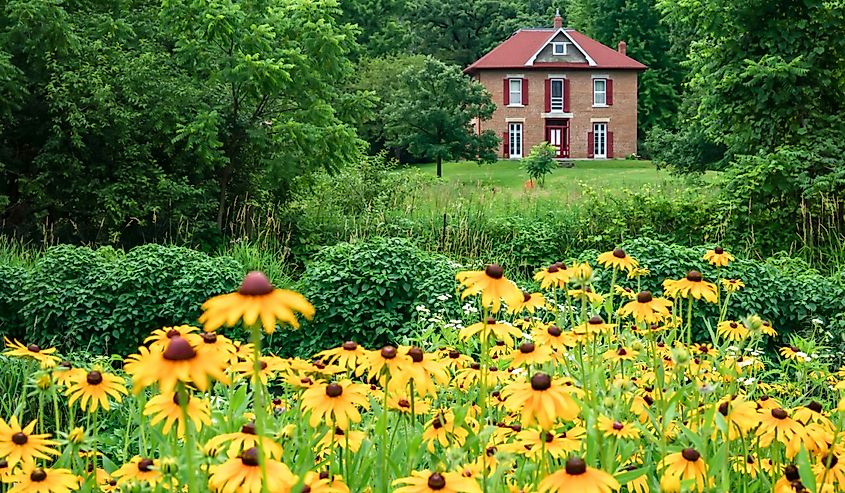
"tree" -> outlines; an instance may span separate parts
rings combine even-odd
[[[557,149],[546,142],[543,142],[532,147],[530,155],[523,160],[522,166],[526,171],[532,181],[537,181],[541,187],[545,185],[545,177],[552,172],[557,166],[557,162],[555,158],[557,154]]]
[[[390,145],[406,146],[413,155],[435,160],[437,164],[437,177],[442,176],[442,161],[463,158],[476,160],[480,162],[491,162],[496,160],[495,150],[500,140],[490,129],[477,134],[473,123],[476,119],[482,121],[490,119],[495,109],[490,95],[482,85],[463,74],[459,67],[443,63],[428,57],[422,67],[408,67],[398,76],[404,83],[395,100],[385,108],[385,123]]]
[[[638,113],[639,133],[641,138],[654,127],[674,128],[678,108],[681,100],[682,86],[687,72],[682,68],[681,63],[686,54],[686,44],[672,35],[669,29],[662,21],[662,14],[653,0],[574,0],[569,8],[570,19],[574,27],[608,46],[615,47],[619,41],[626,41],[628,55],[649,67],[638,79]]]

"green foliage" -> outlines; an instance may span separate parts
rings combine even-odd
[[[459,67],[447,65],[432,58],[427,58],[421,67],[406,67],[398,77],[405,82],[396,97],[385,109],[385,125],[390,145],[405,147],[415,156],[438,162],[438,177],[441,173],[440,166],[443,160],[453,160],[462,158],[473,159],[483,162],[495,161],[499,139],[492,130],[486,130],[477,135],[472,124],[474,118],[482,121],[490,119],[496,107],[486,89],[479,83],[464,75]]]
[[[300,282],[302,293],[314,304],[317,313],[315,319],[292,336],[297,338],[300,352],[310,354],[317,350],[351,340],[375,347],[412,335],[415,307],[421,304],[442,312],[450,305],[456,311],[454,266],[446,257],[423,252],[407,240],[395,238],[374,238],[356,243],[341,243],[321,251],[308,266]],[[450,295],[448,299],[438,299],[438,295]]]
[[[553,172],[557,165],[555,158],[557,154],[556,148],[545,142],[532,146],[530,154],[523,161],[522,167],[525,169],[532,181],[537,181],[541,187],[545,185],[545,176]]]
[[[723,169],[722,161],[724,157],[725,147],[708,141],[701,128],[696,126],[689,126],[673,132],[660,127],[655,127],[648,131],[644,145],[644,152],[647,157],[653,160],[659,168],[667,168],[677,173],[684,174],[699,174],[709,170]]]
[[[196,323],[201,304],[212,296],[236,289],[245,271],[236,261],[228,257],[211,257],[187,248],[150,245],[135,248],[126,253],[107,247],[96,249],[63,245],[47,249],[36,261],[30,271],[21,276],[22,281],[16,291],[4,298],[0,313],[5,314],[4,308],[17,306],[25,333],[21,335],[28,343],[57,344],[65,351],[82,349],[98,353],[133,351],[150,331],[166,325]]]

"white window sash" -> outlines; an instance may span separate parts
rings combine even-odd
[[[607,83],[605,79],[594,79],[593,84],[594,88],[593,105],[606,105]],[[599,90],[599,85],[601,85],[603,89]]]
[[[523,80],[518,78],[510,78],[509,81],[509,101],[510,105],[522,105],[522,84]]]
[[[565,85],[563,79],[552,79],[550,82],[550,107],[551,111],[563,111],[565,94],[564,93],[565,89]],[[554,96],[554,90],[556,85],[559,85],[560,89],[560,96]]]

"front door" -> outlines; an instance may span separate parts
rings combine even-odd
[[[593,123],[593,138],[594,158],[607,158],[607,123]]]
[[[523,127],[522,123],[509,123],[509,157],[512,159],[519,159],[523,157]]]
[[[568,128],[563,125],[550,125],[546,127],[546,139],[549,144],[556,148],[556,158],[563,158],[568,157],[568,152],[569,148],[568,141]]]

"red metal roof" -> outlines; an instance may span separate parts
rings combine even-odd
[[[572,29],[565,29],[566,33],[596,64],[567,62],[563,63],[547,62],[538,62],[531,65],[526,65],[550,40],[558,30],[554,29],[525,29],[518,31],[505,41],[465,69],[466,73],[486,69],[528,69],[555,68],[578,69],[616,69],[643,70],[648,68],[639,62]]]

